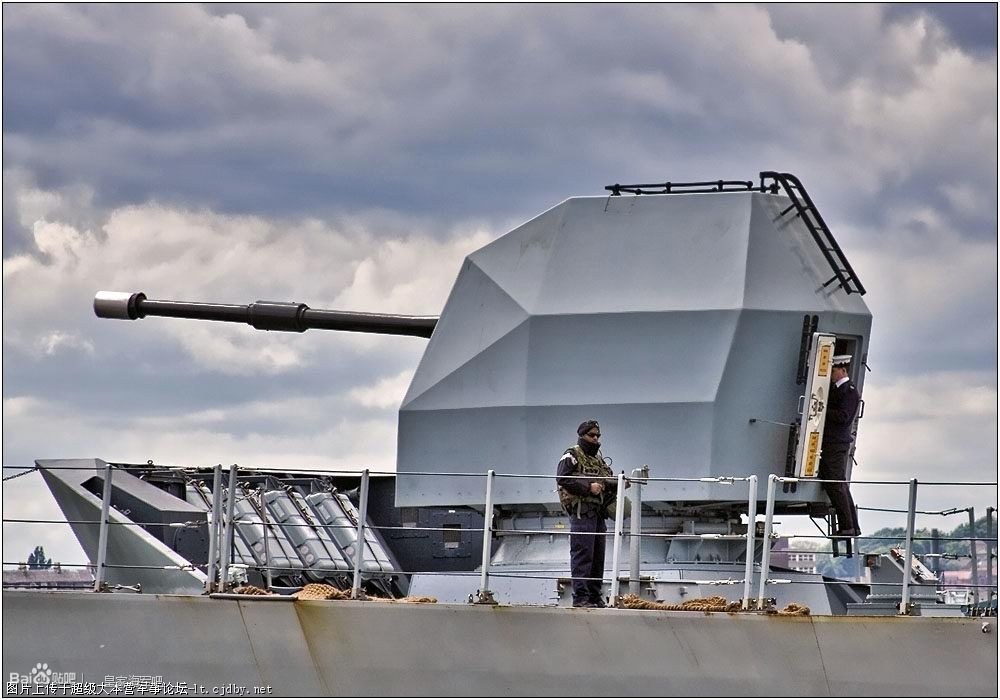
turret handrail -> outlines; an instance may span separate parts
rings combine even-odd
[[[760,189],[765,192],[767,179],[780,184],[791,201],[791,205],[779,214],[779,219],[793,209],[807,228],[834,272],[834,276],[823,284],[824,288],[837,281],[847,294],[857,293],[864,296],[866,291],[860,280],[800,180],[794,174],[763,170],[760,174]]]

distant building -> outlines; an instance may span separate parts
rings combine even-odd
[[[938,574],[942,588],[963,589],[971,591],[974,583],[980,586],[980,597],[985,597],[987,589],[991,587],[995,590],[997,583],[997,558],[988,556],[987,543],[982,541],[976,541],[977,581],[973,582],[971,567],[972,562],[967,558],[959,560],[962,568],[943,570]],[[992,576],[988,569],[987,560],[992,564]]]
[[[54,564],[50,567],[30,569],[26,564],[21,564],[17,570],[3,570],[2,585],[4,589],[70,589],[85,590],[93,588],[94,582],[94,575],[87,569],[64,569],[58,564]]]
[[[960,569],[956,570],[945,570],[940,573],[939,577],[942,587],[971,587],[972,581],[971,569]],[[980,566],[977,571],[978,577],[978,585],[984,587],[990,586],[997,587],[997,577],[998,573],[996,563],[993,567],[992,578],[985,569],[984,563],[980,561]]]
[[[817,573],[817,552],[804,550],[794,547],[788,538],[783,537],[777,539],[772,550],[771,565],[805,573]]]

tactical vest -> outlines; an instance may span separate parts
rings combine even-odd
[[[577,464],[570,476],[588,476],[606,478],[615,476],[599,452],[596,456],[588,456],[579,445],[573,445],[565,451],[564,455],[570,453],[575,457]],[[560,486],[559,491],[560,502],[566,514],[575,517],[581,517],[581,511],[586,510],[596,509],[599,516],[604,509],[604,494],[600,495],[588,494],[584,496],[573,495]]]

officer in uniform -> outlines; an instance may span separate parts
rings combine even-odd
[[[861,397],[847,373],[853,356],[839,355],[832,358],[831,385],[827,406],[821,456],[818,473],[820,479],[846,480],[850,448],[854,438],[852,431]],[[855,537],[861,534],[857,519],[855,506],[847,483],[823,483],[824,488],[837,515],[838,528],[834,535],[845,537]]]
[[[561,505],[571,521],[570,548],[574,607],[606,608],[602,594],[606,541],[608,506],[617,497],[617,484],[613,477],[613,473],[600,452],[600,428],[597,421],[589,420],[579,424],[577,444],[567,448],[558,464],[557,477]],[[580,476],[592,477],[591,479],[567,478]]]

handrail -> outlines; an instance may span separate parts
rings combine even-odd
[[[866,291],[860,280],[800,180],[794,174],[763,170],[760,174],[760,187],[764,191],[766,180],[772,180],[776,183],[780,184],[791,201],[791,206],[779,214],[779,219],[794,208],[817,244],[834,273],[834,277],[823,284],[824,288],[835,281],[839,281],[839,285],[847,294],[856,293],[864,295]]]
[[[620,196],[623,192],[637,195],[658,194],[678,194],[727,192],[768,191],[762,184],[759,188],[755,187],[752,181],[729,180],[715,180],[713,181],[685,182],[672,182],[645,184],[634,184],[628,185],[616,184],[605,186],[605,190],[611,192],[611,196]]]
[[[644,538],[674,540],[722,540],[731,541],[747,539],[747,553],[743,561],[746,570],[742,578],[710,581],[712,585],[744,585],[742,610],[750,610],[750,590],[755,569],[760,571],[757,609],[763,609],[765,586],[785,583],[787,579],[771,578],[770,557],[772,552],[784,551],[764,546],[759,568],[754,556],[754,545],[757,501],[756,474],[748,477],[673,478],[632,477],[637,485],[654,481],[707,481],[729,485],[744,482],[748,483],[747,508],[748,522],[746,535],[728,535],[720,533],[702,533],[626,532],[624,528],[624,490],[626,476],[623,471],[617,477],[619,484],[615,526],[613,531],[602,535],[613,538],[614,551],[610,579],[613,604],[620,602],[618,594],[621,581],[631,581],[633,574],[620,575],[622,539],[628,537],[632,542]],[[154,566],[107,563],[105,554],[100,552],[97,565],[85,565],[96,572],[94,590],[107,590],[103,572],[108,569],[137,569],[190,570],[206,567],[214,575],[208,579],[207,586],[211,591],[216,584],[213,569],[217,559],[225,559],[235,525],[264,525],[265,534],[270,527],[283,527],[280,523],[269,522],[265,512],[263,521],[234,515],[232,504],[241,499],[227,497],[226,514],[222,516],[221,497],[221,464],[213,470],[216,477],[212,508],[216,515],[205,521],[165,522],[110,522],[111,475],[115,469],[128,467],[106,463],[103,468],[105,501],[101,521],[62,521],[19,519],[3,519],[3,523],[96,524],[101,526],[99,541],[106,542],[110,525],[130,525],[172,527],[199,527],[209,524],[209,548],[216,553],[204,564]],[[919,541],[954,541],[971,542],[969,558],[974,558],[974,542],[996,542],[992,537],[947,537],[916,537],[914,518],[916,514],[945,515],[968,512],[972,518],[972,508],[959,508],[936,511],[920,511],[916,509],[916,481],[860,481],[804,479],[769,475],[763,536],[766,543],[778,538],[773,530],[777,483],[808,481],[848,483],[910,484],[910,498],[908,503],[904,567],[907,571],[901,584],[902,592],[901,614],[909,614],[909,588],[913,583],[905,563],[911,561],[913,554],[913,543]],[[493,535],[545,535],[568,536],[566,529],[520,529],[494,528],[492,523],[493,481],[496,477],[515,478],[555,478],[551,475],[498,474],[493,469],[475,474],[480,478],[486,477],[487,492],[485,520],[483,528],[461,528],[466,532],[483,532],[483,564],[480,572],[468,572],[480,577],[480,602],[496,603],[488,587],[489,577],[512,577],[525,576],[529,570],[491,570],[490,552]],[[365,547],[365,530],[454,531],[455,528],[377,525],[367,522],[367,506],[368,496],[367,471],[359,473],[362,478],[357,526],[359,551]],[[397,574],[462,575],[461,572],[419,572],[397,571],[384,566],[376,572],[368,572],[369,576],[383,577]],[[329,572],[341,577],[349,575],[348,569],[308,566],[302,566],[302,571]],[[360,597],[360,564],[362,556],[354,556],[355,581],[351,597]],[[236,494],[240,467],[233,465],[230,469],[229,494]],[[288,565],[272,567],[266,560],[264,566],[253,563],[246,568],[257,571],[288,571]],[[219,590],[225,591],[229,568],[223,565],[218,572]],[[341,529],[347,526],[308,522],[315,531]],[[944,485],[979,485],[996,486],[997,482],[935,482]],[[789,538],[837,539],[828,535],[797,535],[785,534]],[[974,588],[978,599],[978,589],[993,587],[972,582],[960,584],[962,588]],[[899,541],[899,536],[863,538],[870,540]],[[560,571],[546,578],[567,579]],[[22,563],[4,562],[5,566]],[[641,513],[641,498],[637,505]],[[677,583],[673,580],[660,583]],[[946,588],[947,584],[937,583]]]
[[[324,476],[361,477],[363,470],[316,470],[263,468],[239,465],[240,474],[266,475],[294,474],[293,479],[315,478]],[[108,463],[114,471],[173,472],[190,476],[195,473],[201,476],[209,476],[203,472],[213,467],[196,467],[134,466],[123,463]],[[487,472],[459,472],[441,471],[427,472],[367,470],[371,476],[434,476],[484,478]],[[780,476],[781,482],[871,484],[876,485],[908,485],[910,480],[834,480],[815,478]],[[722,476],[716,477],[650,477],[643,478],[648,482],[691,482],[727,484],[731,482],[747,482],[751,477]],[[999,481],[920,481],[923,486],[998,486]],[[495,476],[505,478],[554,479],[552,474],[522,473],[499,473]],[[42,468],[48,471],[57,470],[88,471],[89,467],[50,465]],[[590,477],[567,476],[562,478],[582,479]]]

